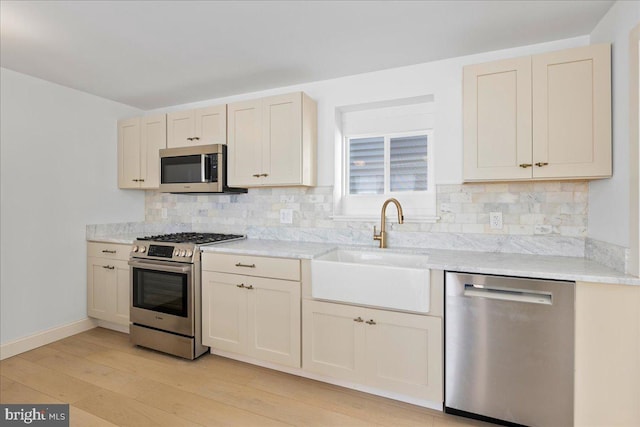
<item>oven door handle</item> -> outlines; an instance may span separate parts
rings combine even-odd
[[[130,266],[135,268],[150,269],[161,271],[179,273],[188,273],[192,271],[194,265],[187,265],[177,266],[154,262],[135,260],[130,260],[128,263]]]

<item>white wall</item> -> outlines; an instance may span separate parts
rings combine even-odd
[[[0,69],[1,177],[1,212],[0,339],[2,344],[54,327],[86,318],[86,258],[85,225],[90,224],[144,220],[144,192],[117,190],[117,119],[141,113],[133,108],[5,69]]]
[[[590,34],[592,44],[605,42],[612,43],[612,105],[613,115],[612,119],[613,143],[613,175],[611,179],[590,182],[588,237],[629,248],[630,219],[629,188],[629,77],[629,32],[640,22],[640,1],[617,1]]]
[[[380,71],[245,94],[154,110],[149,113],[158,113],[232,102],[294,91],[304,91],[318,102],[318,186],[334,185],[334,148],[336,144],[336,108],[352,105],[363,104],[428,95],[433,95],[435,103],[435,124],[436,180],[438,184],[460,183],[462,179],[462,69],[464,65],[545,52],[589,44],[589,36],[575,38],[461,57]]]

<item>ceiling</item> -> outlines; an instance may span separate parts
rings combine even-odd
[[[331,78],[589,34],[614,1],[237,1],[0,1],[1,28],[0,43],[0,66],[146,110],[283,86]]]

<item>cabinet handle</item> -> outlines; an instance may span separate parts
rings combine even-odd
[[[530,164],[522,163],[524,164],[520,164],[519,167],[524,168],[532,167],[534,165]]]
[[[244,284],[239,284],[241,285],[235,285],[239,288],[245,288]]]
[[[250,285],[246,287],[246,289],[251,290],[252,290],[255,288],[251,285]]]
[[[144,182],[146,180],[142,179],[137,180],[140,182]]]
[[[115,254],[116,252],[116,250],[110,250],[106,249],[101,251],[103,252],[101,253]]]
[[[139,179],[132,179],[133,182],[139,182]]]
[[[370,325],[374,325],[377,323],[372,319],[369,320],[364,323],[366,323]]]
[[[239,262],[234,265],[237,267],[243,267],[250,268],[254,268],[257,266],[254,264],[243,264]]]
[[[101,267],[105,268],[103,269],[107,269],[112,270],[116,268],[113,266],[106,265]]]
[[[265,173],[263,173],[259,175],[262,177],[266,177],[269,175]]]
[[[360,316],[352,320],[356,321],[354,322],[358,322],[360,323],[364,321]]]
[[[201,139],[198,137],[193,137],[192,140],[196,140],[196,141]]]
[[[190,137],[185,139],[189,140],[187,141],[192,141],[193,139],[194,138]]]
[[[260,177],[260,174],[254,174],[251,176],[258,178]]]
[[[538,167],[540,167],[546,166],[550,163],[546,162],[538,162],[534,164]]]

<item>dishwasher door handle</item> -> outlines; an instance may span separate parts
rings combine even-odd
[[[548,305],[552,305],[552,294],[548,293],[525,290],[502,288],[489,287],[485,285],[464,284],[464,289],[463,296],[472,297],[478,297],[499,300],[538,304]]]

